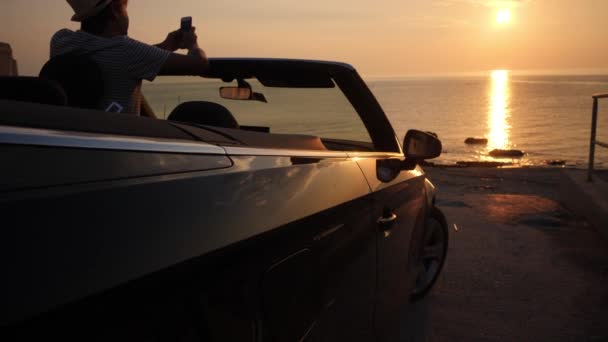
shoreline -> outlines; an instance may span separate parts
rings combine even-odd
[[[548,162],[544,164],[523,164],[510,162],[474,161],[458,161],[451,164],[445,163],[424,162],[419,165],[426,168],[428,167],[437,168],[497,168],[534,169],[580,169],[582,170],[587,168],[583,165],[578,165],[568,164],[564,161],[558,161],[555,163]]]

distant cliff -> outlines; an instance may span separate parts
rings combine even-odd
[[[0,42],[0,76],[17,76],[18,74],[17,61],[13,58],[12,49],[9,44]]]

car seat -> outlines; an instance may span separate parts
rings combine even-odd
[[[67,97],[63,89],[57,82],[33,77],[20,77],[13,76],[9,77],[0,77],[0,99],[55,105],[66,105],[67,101]]]
[[[104,93],[104,83],[102,74],[100,68],[93,60],[86,56],[71,54],[67,54],[54,57],[45,64],[39,75],[41,79],[52,80],[58,82],[64,90],[67,97],[67,106],[96,109]]]
[[[182,122],[196,123],[196,124],[212,126],[228,128],[240,128],[236,120],[230,111],[222,105],[213,102],[201,101],[183,102],[175,108],[169,116],[167,120]]]

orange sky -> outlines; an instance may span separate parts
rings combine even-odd
[[[528,70],[608,70],[608,0],[602,0],[375,0],[309,0],[305,1],[283,0],[219,0],[130,0],[131,37],[150,43],[160,42],[169,30],[177,29],[181,16],[192,15],[199,34],[199,41],[210,56],[280,57],[339,60],[353,64],[363,74],[369,76],[390,76],[474,72],[495,69]],[[48,42],[53,33],[62,27],[77,28],[77,24],[70,22],[71,8],[63,0],[0,0],[0,40],[12,44],[22,74],[37,74],[48,55]],[[500,25],[496,23],[496,13],[502,9],[511,9],[511,22]]]

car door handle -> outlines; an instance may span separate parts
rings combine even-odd
[[[393,224],[397,219],[397,215],[395,213],[391,213],[387,216],[383,216],[378,219],[378,223],[382,231],[390,230],[392,228]]]

